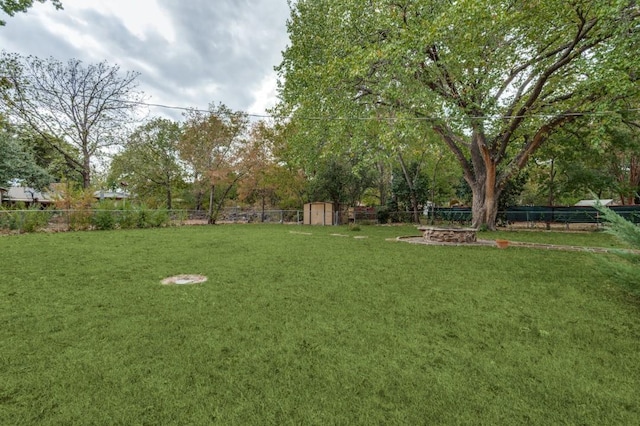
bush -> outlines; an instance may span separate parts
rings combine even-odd
[[[136,227],[139,228],[145,228],[149,227],[148,219],[149,217],[149,211],[144,207],[140,207],[142,208],[137,209],[135,213],[136,213]]]
[[[390,216],[390,212],[388,207],[379,207],[376,212],[376,216],[378,223],[383,224],[385,224],[389,222]]]
[[[170,222],[170,217],[169,212],[165,209],[159,209],[155,210],[148,211],[149,213],[147,219],[147,225],[151,227],[162,227],[168,225]]]
[[[624,285],[632,292],[636,294],[640,294],[640,255],[633,252],[625,251],[617,251],[616,254],[621,261],[607,264],[609,271],[616,276],[618,282]],[[606,225],[606,231],[627,244],[633,249],[640,249],[640,227],[629,221],[608,208],[599,204],[594,207],[601,213]]]
[[[0,209],[0,229],[10,229],[11,218],[10,213],[2,209]]]
[[[110,230],[115,228],[116,222],[113,212],[109,210],[96,210],[92,218],[92,224],[96,230]]]
[[[74,210],[69,213],[68,221],[69,223],[69,229],[74,231],[83,230],[89,230],[92,220],[92,210]]]
[[[28,233],[35,232],[44,229],[48,226],[50,220],[53,215],[53,212],[49,210],[43,210],[37,207],[32,207],[28,209],[23,204],[19,204],[12,209],[0,209],[0,229],[6,229]]]
[[[168,210],[164,209],[150,209],[145,206],[140,206],[138,207],[132,207],[118,211],[117,216],[114,221],[120,229],[131,229],[138,228],[142,229],[147,228],[167,226],[172,221]]]
[[[42,229],[46,228],[52,215],[51,211],[41,210],[38,208],[32,208],[25,212],[21,212],[24,214],[24,220],[22,224],[21,231],[28,233],[35,232]]]
[[[172,213],[172,217],[169,218],[169,220],[173,220],[177,225],[182,225],[188,218],[188,212],[185,210],[174,210]]]
[[[4,229],[15,230],[21,228],[22,218],[19,216],[21,212],[17,212],[9,210],[2,210],[0,213],[0,229]]]
[[[132,229],[137,227],[137,213],[130,209],[123,209],[119,211],[116,219],[116,223],[120,229]]]

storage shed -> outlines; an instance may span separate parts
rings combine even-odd
[[[315,202],[311,203],[304,204],[303,224],[308,225],[333,225],[334,221],[334,209],[332,203],[324,202]]]

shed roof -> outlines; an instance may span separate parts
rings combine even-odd
[[[580,200],[577,204],[576,202],[575,206],[580,207],[594,207],[599,201],[601,205],[606,206],[613,204],[613,199],[594,199],[588,200],[590,199],[586,199],[584,200]]]

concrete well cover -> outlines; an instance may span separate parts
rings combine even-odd
[[[207,281],[207,277],[202,275],[192,275],[185,274],[181,275],[178,275],[166,278],[161,281],[162,284],[167,285],[183,285],[198,284]]]

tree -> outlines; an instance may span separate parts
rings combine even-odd
[[[111,66],[104,62],[85,66],[80,60],[74,59],[64,63],[52,58],[44,60],[34,57],[23,57],[3,52],[0,68],[4,85],[3,94],[0,104],[6,115],[28,125],[65,158],[68,165],[82,177],[83,187],[88,188],[91,183],[92,160],[103,154],[106,148],[119,144],[124,138],[126,127],[133,119],[132,114],[138,106],[142,95],[136,89],[137,72],[120,73],[119,65]],[[66,150],[61,141],[69,144],[79,152],[79,158]]]
[[[15,131],[22,144],[23,148],[29,151],[33,157],[37,165],[46,170],[51,176],[55,182],[67,181],[68,182],[74,182],[78,185],[82,186],[82,177],[74,171],[73,167],[69,165],[65,158],[58,150],[54,149],[48,141],[54,138],[50,134],[45,138],[27,126],[22,125],[20,126],[14,126]],[[56,145],[70,156],[75,158],[79,157],[79,151],[63,140],[57,140]]]
[[[18,137],[12,130],[10,126],[4,125],[0,130],[0,186],[9,186],[12,181],[17,180],[23,184],[41,189],[45,187],[53,181],[52,176],[42,167],[38,165],[32,153],[22,145],[22,141]]]
[[[393,173],[392,188],[393,199],[399,210],[411,211],[414,223],[420,223],[421,207],[425,205],[429,198],[429,180],[423,169],[423,159],[414,160],[407,164],[401,154],[399,157],[399,166],[395,168]]]
[[[304,139],[297,136],[302,131],[297,123],[285,120],[274,123],[273,132],[273,142],[272,153],[278,164],[278,168],[274,170],[274,178],[277,183],[277,194],[281,208],[301,209],[304,203],[310,201],[308,195],[308,171],[312,168],[312,164],[316,164],[318,159],[318,150],[307,146],[307,150],[314,153],[308,156],[308,152],[303,152],[300,145],[292,142],[297,139]]]
[[[192,110],[186,113],[186,120],[183,133],[178,146],[181,159],[187,163],[190,170],[192,180],[196,189],[197,209],[200,210],[205,191],[209,191],[209,203],[207,217],[209,224],[215,224],[219,212],[228,196],[238,181],[246,175],[250,163],[243,162],[246,144],[245,134],[248,127],[248,119],[246,114],[242,112],[234,112],[224,105],[220,104],[217,106],[211,105],[208,112]]]
[[[346,204],[350,206],[355,206],[359,202],[366,190],[374,185],[374,180],[370,171],[364,170],[358,167],[359,159],[357,156],[332,155],[319,160],[314,169],[312,174],[308,175],[309,182],[308,187],[309,201],[320,201],[324,200],[331,201],[335,211],[340,212],[340,208],[341,204]]]
[[[473,225],[494,229],[500,195],[508,183],[528,162],[531,156],[561,127],[593,112],[617,106],[616,102],[638,90],[635,73],[638,38],[637,23],[640,11],[635,1],[606,2],[597,0],[545,0],[536,2],[489,0],[444,2],[435,0],[423,1],[300,0],[292,6],[292,15],[288,25],[291,42],[279,67],[281,108],[295,117],[331,118],[338,115],[348,119],[355,103],[365,106],[371,118],[380,107],[394,110],[397,119],[432,128],[455,156],[473,193]]]
[[[426,162],[434,150],[434,145],[430,141],[434,134],[421,134],[408,127],[406,122],[394,123],[390,126],[394,134],[398,133],[390,147],[397,159],[397,165],[393,172],[393,191],[395,203],[406,211],[411,211],[414,223],[420,223],[421,208],[428,200],[429,180],[425,173]]]
[[[608,141],[609,166],[616,183],[616,191],[619,197],[621,204],[626,204],[631,205],[636,204],[636,200],[640,191],[640,123],[636,120],[624,120],[616,126],[612,126],[606,129],[606,134]]]
[[[0,8],[3,12],[9,16],[13,16],[19,12],[26,12],[28,8],[33,7],[34,0],[0,0]],[[62,5],[60,0],[50,0],[56,9],[62,9]],[[0,19],[0,26],[4,26],[6,22]],[[35,0],[41,3],[44,3],[48,0]]]
[[[533,157],[535,162],[529,166],[533,180],[529,185],[537,189],[541,202],[553,205],[557,202],[573,204],[577,200],[590,197],[591,191],[601,198],[617,198],[620,204],[635,204],[635,199],[640,183],[640,128],[634,115],[627,113],[622,116],[594,117],[587,123],[573,123],[563,127],[551,137],[550,143],[538,150]]]
[[[173,192],[183,181],[184,170],[179,160],[178,144],[181,136],[180,124],[164,118],[155,118],[147,123],[137,128],[128,139],[124,151],[114,156],[111,165],[110,180],[116,182],[126,182],[131,191],[140,197],[159,196],[164,199],[167,210],[173,208]]]
[[[259,201],[261,208],[261,221],[264,221],[266,205],[275,203],[277,198],[279,179],[279,167],[275,160],[273,153],[274,129],[270,127],[262,120],[252,126],[244,157],[243,162],[250,163],[251,172],[239,183],[238,194],[240,200],[252,204]]]

